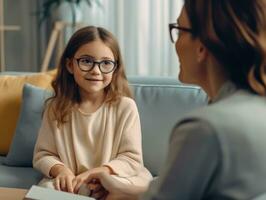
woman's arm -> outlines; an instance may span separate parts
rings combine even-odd
[[[220,160],[221,156],[220,147],[215,131],[207,122],[190,120],[178,125],[174,130],[170,139],[170,145],[166,163],[158,178],[151,183],[149,190],[142,198],[146,200],[168,200],[173,199],[192,200],[199,200],[209,191],[220,165]]]

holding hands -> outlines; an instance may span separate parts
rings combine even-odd
[[[93,180],[97,180],[99,182],[106,192],[105,198],[103,199],[108,200],[120,200],[125,199],[125,196],[123,194],[123,184],[120,184],[122,183],[118,181],[107,173],[103,172],[97,172],[89,175],[86,181],[88,183],[88,187],[90,190],[91,184],[90,184]]]
[[[84,172],[76,176],[74,174],[70,169],[62,165],[56,165],[51,168],[50,175],[54,177],[55,177],[54,182],[54,186],[56,190],[68,192],[73,193],[82,193],[97,199],[105,199],[108,193],[97,179],[90,179],[88,182],[88,178],[91,177],[91,174],[99,174],[103,173],[108,175],[113,174],[113,173],[112,169],[107,166],[104,166],[91,169]]]
[[[104,189],[100,183],[100,182],[95,179],[90,180],[89,182],[87,181],[88,177],[92,174],[99,173],[105,173],[109,175],[113,173],[111,169],[112,168],[110,168],[106,166],[104,166],[100,167],[94,168],[84,172],[77,176],[76,177],[73,181],[73,185],[75,185],[74,189],[74,193],[87,193],[87,195],[97,199],[101,199],[105,196],[106,196],[108,192]],[[88,192],[83,192],[86,191]]]
[[[124,199],[131,200],[138,200],[140,195],[146,191],[147,187],[138,186],[134,185],[129,186],[119,181],[109,174],[105,172],[98,172],[96,173],[91,173],[88,177],[86,181],[88,183],[89,183],[93,180],[95,180],[99,181],[101,185],[106,191],[106,195],[101,199],[108,200],[126,200]],[[90,184],[88,184],[88,187],[90,187]],[[94,197],[94,198],[99,199],[99,198]]]

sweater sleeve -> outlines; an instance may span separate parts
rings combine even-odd
[[[126,108],[120,118],[119,122],[119,126],[124,126],[120,128],[122,130],[120,142],[118,145],[118,151],[117,155],[114,159],[109,162],[104,164],[112,168],[115,174],[121,177],[128,177],[137,175],[143,167],[141,132],[140,120],[136,104],[132,99],[129,105],[126,106]]]
[[[55,143],[54,134],[57,127],[56,127],[55,123],[53,123],[49,120],[47,111],[45,111],[40,129],[39,128],[39,133],[35,146],[33,158],[33,167],[41,172],[46,176],[51,178],[51,177],[49,173],[51,169],[54,165],[59,164],[64,165],[59,158],[57,151],[57,149]]]
[[[217,137],[212,127],[207,122],[197,121],[186,121],[175,128],[172,134],[168,155],[164,169],[157,179],[152,182],[147,193],[143,197],[142,199],[149,200],[167,200],[174,199],[191,200],[189,199],[197,200],[206,198],[206,193],[208,193],[217,175],[218,168],[220,165],[220,160],[221,156],[220,147]]]

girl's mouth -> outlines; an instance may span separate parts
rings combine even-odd
[[[91,81],[101,81],[103,80],[95,79],[85,78],[86,80]]]

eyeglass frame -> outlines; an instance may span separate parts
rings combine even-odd
[[[181,30],[181,31],[190,32],[188,33],[193,33],[193,29],[191,28],[184,27],[180,26],[176,23],[169,23],[169,31],[171,42],[174,43],[178,40],[179,36],[179,32],[178,33],[177,40],[175,41],[172,35],[172,30],[175,29],[179,31]]]
[[[101,73],[106,74],[108,74],[114,71],[117,67],[117,61],[107,60],[96,61],[92,59],[91,59],[93,63],[92,67],[90,69],[86,70],[82,69],[80,66],[80,60],[85,58],[86,57],[81,57],[79,58],[74,58],[72,59],[76,60],[78,66],[81,71],[86,72],[92,71],[96,65],[97,64]],[[104,61],[108,61],[114,64],[114,68],[113,66],[112,70],[111,70],[107,72],[103,72],[101,68],[101,63],[106,62]]]

